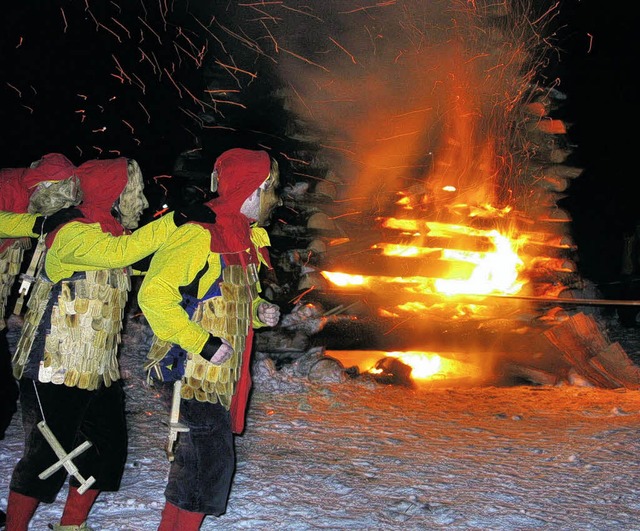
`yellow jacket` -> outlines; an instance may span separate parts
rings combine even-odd
[[[39,235],[32,232],[32,228],[39,214],[20,213],[16,213],[4,211],[0,211],[0,238],[38,237]]]
[[[208,269],[199,281],[197,297],[202,298],[221,273],[221,265],[220,254],[210,252],[210,232],[198,224],[187,223],[176,230],[165,244],[155,253],[138,293],[138,303],[158,339],[178,345],[187,352],[200,353],[208,339],[209,333],[198,324],[192,321],[181,305],[182,300],[181,287],[189,286],[208,262]],[[254,226],[251,233],[251,240],[256,247],[264,247],[270,244],[266,230]],[[265,326],[257,317],[257,307],[264,299],[258,298],[253,301],[253,329]]]
[[[45,272],[50,281],[56,282],[69,277],[76,271],[91,271],[126,267],[155,252],[176,228],[173,219],[173,214],[169,214],[138,229],[128,235],[116,236],[103,232],[99,223],[88,224],[76,221],[69,222],[58,231],[45,257]]]

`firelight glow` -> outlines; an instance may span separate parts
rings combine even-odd
[[[353,275],[337,272],[322,271],[323,276],[336,285],[342,287],[349,286],[362,285],[366,283],[364,276],[360,275]]]
[[[467,377],[475,375],[477,372],[472,366],[449,358],[443,357],[434,352],[414,351],[396,351],[385,353],[389,357],[395,357],[411,368],[411,378],[415,381],[426,381],[438,379],[443,379],[451,377]],[[372,368],[369,372],[375,374],[379,369]]]
[[[437,279],[434,284],[438,292],[449,295],[460,294],[488,294],[494,292],[500,292],[506,294],[514,294],[520,291],[524,283],[517,281],[519,272],[524,264],[518,256],[510,239],[500,234],[496,231],[491,231],[490,235],[495,247],[495,252],[485,253],[468,252],[445,248],[443,256],[446,259],[471,262],[477,264],[470,278],[465,280],[449,279]]]
[[[470,295],[505,294],[513,295],[522,289],[524,282],[518,279],[520,273],[524,268],[524,263],[518,255],[518,247],[520,243],[517,239],[511,239],[495,230],[483,231],[466,227],[434,223],[429,223],[429,228],[433,227],[439,234],[452,234],[471,233],[482,236],[491,244],[492,250],[484,251],[468,251],[457,249],[448,249],[384,243],[373,245],[374,249],[381,249],[384,255],[392,256],[415,257],[424,256],[430,253],[441,252],[441,260],[456,264],[466,263],[472,266],[471,274],[464,278],[430,278],[418,276],[404,277],[354,275],[341,272],[321,271],[322,275],[335,285],[347,288],[355,286],[379,285],[393,283],[412,293],[430,295],[436,294],[452,296],[465,294]],[[418,223],[414,220],[389,220],[394,226],[412,230],[418,229]]]

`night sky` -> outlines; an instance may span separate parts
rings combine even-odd
[[[4,128],[1,134],[4,167],[21,166],[47,152],[60,151],[76,163],[89,159],[120,155],[136,158],[146,172],[153,175],[170,172],[173,161],[179,152],[193,146],[196,131],[186,113],[199,111],[186,91],[202,94],[202,71],[185,52],[176,53],[175,41],[187,48],[187,39],[177,39],[177,25],[193,26],[193,19],[187,12],[176,10],[164,17],[157,3],[149,4],[148,10],[142,2],[121,2],[121,7],[111,2],[90,2],[91,10],[87,10],[83,1],[64,1],[43,2],[28,0],[24,2],[12,2],[3,8],[0,58],[1,64],[0,111]],[[168,77],[172,71],[182,85],[179,91]],[[197,47],[196,36],[189,35]]]
[[[122,155],[137,159],[146,178],[170,173],[178,153],[194,148],[201,134],[199,118],[205,109],[199,100],[206,76],[211,74],[198,59],[208,37],[199,22],[233,16],[234,4],[205,1],[177,2],[105,2],[70,0],[47,1],[28,0],[4,5],[0,27],[0,103],[2,167],[24,166],[48,152],[63,152],[77,165],[87,159]],[[619,271],[622,233],[631,230],[640,217],[637,205],[636,136],[633,131],[638,113],[637,89],[633,77],[639,51],[631,16],[624,16],[595,0],[565,0],[556,19],[558,30],[554,38],[559,54],[551,59],[550,75],[560,76],[559,90],[568,95],[560,116],[570,125],[569,136],[576,147],[574,164],[586,170],[572,185],[562,204],[574,218],[574,236],[581,255],[579,267],[583,273],[599,282],[615,279]],[[216,141],[221,138],[234,143],[235,135],[207,135],[210,157],[229,146]],[[208,57],[221,57],[222,44],[209,39]],[[235,116],[231,110],[219,115],[222,127],[234,122]],[[251,112],[239,113],[240,125],[252,129]]]
[[[560,12],[562,26],[559,46],[563,54],[558,66],[562,82],[559,89],[567,94],[567,102],[563,112],[572,143],[576,145],[575,160],[577,166],[585,169],[582,175],[574,181],[563,205],[569,209],[573,218],[574,236],[581,255],[580,269],[582,273],[598,282],[616,281],[619,277],[622,234],[632,231],[640,219],[638,200],[637,142],[634,130],[639,114],[636,73],[640,51],[633,17],[625,16],[605,3],[594,0],[572,0],[566,2]]]

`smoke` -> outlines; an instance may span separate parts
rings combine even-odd
[[[455,187],[457,202],[497,204],[501,180],[508,180],[510,139],[509,116],[530,85],[544,40],[540,30],[547,18],[535,19],[526,5],[472,3],[455,0],[366,2],[328,0],[321,3],[289,2],[275,6],[262,21],[269,32],[264,36],[299,127],[311,132],[324,158],[344,184],[343,193],[355,208],[389,210],[399,190],[428,194],[430,205],[437,208],[443,186]]]

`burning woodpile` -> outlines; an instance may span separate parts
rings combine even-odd
[[[386,147],[372,146],[334,168],[336,158],[317,146],[328,143],[311,123],[298,120],[291,127],[301,147],[289,161],[291,169],[284,196],[285,203],[271,229],[276,274],[265,282],[268,297],[290,304],[291,310],[277,329],[257,334],[257,348],[264,360],[271,359],[276,370],[293,363],[295,371],[325,365],[327,378],[336,377],[325,359],[357,352],[391,359],[375,367],[386,376],[379,381],[408,381],[405,367],[410,366],[413,382],[426,364],[432,366],[423,376],[429,382],[459,380],[474,384],[580,384],[611,388],[640,388],[640,373],[618,344],[611,344],[599,327],[594,307],[580,302],[598,296],[596,289],[579,276],[569,214],[559,205],[564,193],[582,170],[570,164],[572,149],[564,120],[554,117],[565,96],[560,91],[534,82],[535,69],[525,51],[532,38],[507,23],[519,14],[484,5],[469,15],[473,20],[452,54],[459,62],[446,63],[444,78],[455,80],[437,103],[450,104],[437,123],[424,122],[429,137],[437,134],[436,148],[416,154],[417,145],[408,146],[409,129],[418,125],[405,117],[423,112],[422,107],[392,117],[401,123],[380,137]],[[476,32],[484,29],[491,38],[479,44]],[[464,93],[476,80],[481,86],[472,94]],[[472,51],[478,54],[472,67],[467,59]],[[390,159],[382,168],[379,150]],[[494,69],[503,69],[502,76],[487,76]],[[512,95],[496,104],[497,96]]]
[[[575,263],[576,249],[570,234],[570,218],[557,204],[570,180],[579,176],[580,170],[564,164],[570,150],[563,146],[565,128],[556,122],[551,131],[542,110],[550,104],[537,101],[525,106],[525,121],[535,120],[531,135],[537,142],[535,161],[529,167],[531,187],[523,210],[500,211],[455,205],[448,222],[410,216],[402,218],[382,217],[339,218],[342,205],[336,201],[339,181],[329,173],[312,191],[305,182],[290,186],[287,207],[296,210],[300,224],[278,222],[271,231],[275,249],[281,249],[277,263],[278,276],[287,279],[288,289],[271,283],[271,296],[297,291],[296,304],[277,329],[257,334],[257,348],[281,367],[291,362],[309,369],[327,358],[355,360],[354,354],[362,356],[372,370],[355,361],[357,375],[365,370],[383,383],[405,383],[420,380],[435,383],[510,385],[521,383],[546,385],[575,384],[612,388],[640,388],[640,373],[618,344],[610,344],[598,322],[589,298],[598,295],[594,288],[579,276]],[[335,367],[324,375],[334,379]],[[401,204],[408,195],[399,193]]]

